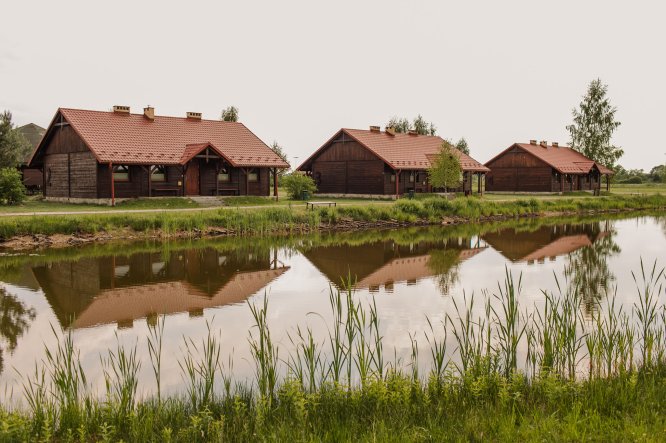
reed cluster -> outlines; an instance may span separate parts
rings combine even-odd
[[[354,293],[352,277],[330,292],[330,320],[325,338],[317,338],[310,328],[295,327],[289,337],[291,351],[284,354],[270,333],[268,298],[249,306],[255,323],[248,336],[256,380],[247,384],[232,380],[233,356],[224,364],[218,330],[208,323],[207,335],[200,343],[184,337],[180,362],[184,395],[165,399],[161,394],[163,318],[152,325],[146,343],[156,389],[153,398],[137,400],[138,372],[142,364],[138,343],[126,349],[120,346],[100,357],[107,389],[103,400],[93,397],[70,332],[53,331],[62,338],[30,376],[24,376],[25,409],[0,408],[0,439],[6,441],[234,441],[263,440],[394,441],[512,439],[610,440],[663,439],[666,413],[666,333],[665,274],[655,263],[646,267],[641,261],[640,271],[632,275],[636,285],[635,303],[629,308],[620,307],[613,293],[589,315],[575,286],[561,285],[556,292],[543,291],[543,303],[531,310],[522,305],[521,279],[508,271],[495,290],[454,300],[454,309],[438,321],[427,320],[428,328],[422,334],[410,333],[411,353],[403,359],[384,340],[378,309],[374,301],[364,302]]]

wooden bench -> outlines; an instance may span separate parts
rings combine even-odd
[[[306,210],[310,209],[314,210],[315,206],[325,206],[332,207],[330,206],[337,207],[337,203],[336,202],[324,201],[313,201],[311,202],[306,202]]]
[[[236,196],[240,195],[239,193],[240,191],[238,187],[230,186],[220,186],[217,188],[212,190],[212,195],[216,195],[220,194],[224,192],[232,192],[232,195]]]
[[[151,187],[151,195],[153,195],[157,192],[158,193],[162,193],[166,194],[173,193],[174,196],[179,196],[182,192],[182,187],[177,185],[155,185]]]

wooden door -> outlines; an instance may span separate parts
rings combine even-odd
[[[193,159],[189,164],[187,168],[185,182],[185,195],[200,195],[200,172],[199,163],[198,159]]]

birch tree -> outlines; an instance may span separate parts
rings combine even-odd
[[[587,92],[580,104],[578,109],[574,108],[572,112],[573,116],[573,124],[566,127],[571,137],[570,146],[589,158],[607,167],[612,169],[624,152],[621,148],[612,144],[611,139],[614,132],[621,124],[615,116],[617,110],[610,102],[607,96],[607,85],[602,84],[601,79],[595,79],[589,84]]]

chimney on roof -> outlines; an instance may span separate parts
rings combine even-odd
[[[153,121],[155,117],[154,108],[150,106],[148,106],[144,108],[144,117],[148,119],[149,120]]]
[[[537,140],[533,139],[534,140],[530,140],[530,145],[537,145]]]
[[[557,142],[552,142],[552,147],[558,148],[559,147],[559,143]]]
[[[113,107],[113,111],[114,113],[125,114],[129,114],[130,112],[130,108],[129,106],[115,105]]]
[[[202,113],[198,112],[188,112],[186,113],[186,117],[187,119],[196,120],[201,120],[202,118]]]
[[[547,146],[547,141],[543,140],[541,141],[540,142],[540,146],[544,148],[547,148],[548,144]]]
[[[386,133],[392,136],[396,135],[395,134],[395,129],[392,127],[386,127],[385,130]]]
[[[411,128],[408,132],[409,135],[417,136],[418,134],[418,132],[416,130],[412,129]]]
[[[380,126],[370,126],[370,131],[373,132],[380,132]]]

